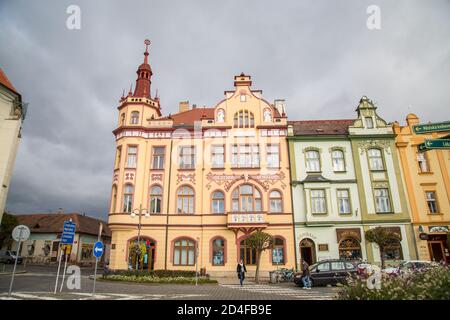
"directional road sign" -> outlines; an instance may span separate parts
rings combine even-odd
[[[97,241],[94,245],[93,250],[93,254],[98,260],[101,257],[104,251],[104,246],[102,242],[101,241]]]

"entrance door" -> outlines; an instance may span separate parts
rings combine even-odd
[[[314,242],[310,239],[303,239],[300,244],[300,251],[301,259],[305,261],[310,265],[311,265],[316,262],[315,261],[315,247]]]
[[[153,242],[147,242],[146,247],[147,245],[147,250],[146,254],[147,256],[146,258],[147,262],[146,266],[149,271],[154,270],[154,266],[155,250],[155,243]]]
[[[445,260],[445,256],[443,243],[440,241],[429,241],[428,246],[429,244],[429,249],[432,262],[433,261],[440,262],[440,261]]]

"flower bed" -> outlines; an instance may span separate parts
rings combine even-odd
[[[112,274],[108,275],[104,275],[102,278],[103,280],[132,282],[143,283],[166,284],[195,284],[196,280],[195,277],[178,276],[174,277],[162,277],[151,275],[129,275]],[[217,284],[216,280],[209,279],[209,277],[198,277],[198,284]]]
[[[419,271],[409,272],[396,276],[391,276],[383,274],[381,278],[381,289],[372,288],[368,288],[364,279],[353,279],[349,278],[347,284],[338,294],[338,299],[343,300],[450,300],[450,269],[447,267],[438,266],[422,272]]]

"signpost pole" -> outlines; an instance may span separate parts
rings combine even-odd
[[[59,257],[59,261],[58,266],[57,275],[55,285],[54,294],[56,294],[57,290],[58,280],[60,271],[62,256],[63,252],[61,248],[61,253]]]
[[[195,256],[196,262],[195,260],[196,264],[196,271],[195,284],[197,287],[198,283],[198,262],[199,248],[199,244],[198,244],[200,239],[198,238],[197,237],[196,246],[196,253],[195,251],[196,257]]]
[[[67,251],[68,251],[67,248],[68,248],[66,244],[65,251],[64,249],[65,253],[65,262],[63,271],[63,275],[61,284],[60,288],[60,292],[62,292],[63,287],[64,283],[66,270],[68,257],[66,256],[68,256]]]
[[[22,236],[22,229],[20,229],[19,233],[19,237],[18,248],[16,253],[16,257],[15,262],[11,279],[8,296],[11,296],[12,288],[15,274],[18,258],[20,253]]]
[[[96,282],[97,270],[98,262],[99,258],[96,257],[94,252],[94,254],[96,261],[95,260],[95,265],[94,278],[93,289],[92,296],[95,297]],[[98,236],[97,242],[100,242],[103,225],[100,222]],[[96,246],[94,246],[94,251],[96,250]]]

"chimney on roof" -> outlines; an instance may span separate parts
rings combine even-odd
[[[188,111],[189,109],[189,101],[182,101],[180,102],[179,103],[179,112],[181,112]]]
[[[285,110],[286,104],[285,99],[278,99],[274,100],[274,105],[275,107],[278,111],[281,116],[285,115]]]

